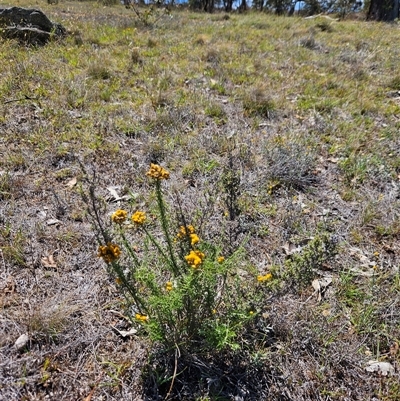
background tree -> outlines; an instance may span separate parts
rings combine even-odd
[[[233,0],[224,0],[224,8],[226,12],[231,12],[233,8]]]
[[[371,0],[370,5],[367,16],[368,21],[369,20],[384,21],[388,22],[393,21],[399,16],[399,0]]]
[[[293,1],[291,0],[269,0],[268,3],[271,8],[274,9],[275,13],[279,15],[290,13],[291,6],[293,5]]]
[[[247,2],[246,0],[241,0],[241,2],[238,8],[239,11],[246,11],[248,7]]]
[[[252,8],[259,11],[263,11],[264,7],[264,0],[253,0]]]

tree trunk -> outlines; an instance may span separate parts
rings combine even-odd
[[[293,16],[293,15],[295,11],[295,9],[297,2],[296,0],[294,1],[293,1],[290,7],[288,14],[288,16]]]
[[[231,12],[233,7],[233,0],[227,0],[225,3],[225,11],[227,12]]]
[[[399,15],[399,0],[371,0],[369,10],[367,15],[367,19],[370,20],[390,22],[395,20]]]
[[[247,4],[246,0],[242,0],[240,5],[238,9],[241,13],[242,12],[247,10]]]
[[[214,10],[214,0],[205,0],[204,4],[204,8],[203,8],[205,12],[212,13]]]

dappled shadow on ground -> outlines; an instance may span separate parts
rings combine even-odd
[[[154,362],[147,366],[144,377],[144,400],[170,399],[179,400],[201,399],[201,397],[209,397],[213,399],[219,399],[256,400],[265,399],[272,381],[278,381],[263,362],[253,360],[248,352],[231,352],[209,355],[193,354],[167,359],[161,355],[154,355]]]

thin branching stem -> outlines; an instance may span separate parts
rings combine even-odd
[[[136,267],[138,268],[142,265],[141,264],[135,253],[125,235],[121,227],[120,228],[119,233],[128,252],[130,256],[131,256]]]
[[[168,265],[170,265],[172,269],[173,269],[175,274],[177,273],[174,268],[176,268],[175,267],[170,259],[165,253],[161,246],[160,245],[151,233],[144,227],[142,228],[151,242],[157,249],[157,250],[162,257]]]
[[[168,220],[166,215],[166,211],[161,189],[161,184],[160,180],[156,180],[156,193],[158,206],[160,211],[161,223],[162,228],[167,242],[171,265],[173,269],[175,275],[178,276],[180,270],[176,260],[172,241],[169,232],[169,227]]]
[[[123,271],[123,270],[118,262],[113,262],[112,265],[113,270],[116,272],[117,276],[121,281],[123,285],[123,286],[132,298],[133,299],[135,304],[138,309],[139,313],[143,313],[141,312],[144,311],[148,314],[148,308],[147,310],[146,304],[139,295],[134,286],[133,284],[128,281]]]

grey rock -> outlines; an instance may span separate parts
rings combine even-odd
[[[37,9],[31,9],[16,7],[12,7],[8,8],[0,8],[0,32],[3,37],[17,39],[23,43],[33,45],[43,45],[51,40],[64,37],[67,33],[65,28],[60,24],[54,23],[41,11]]]

